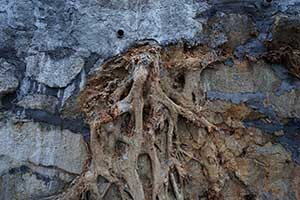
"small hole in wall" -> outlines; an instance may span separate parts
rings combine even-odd
[[[272,5],[272,0],[263,0],[262,3],[263,6],[268,7]]]
[[[117,36],[118,38],[122,38],[124,35],[124,30],[120,29],[117,31]]]

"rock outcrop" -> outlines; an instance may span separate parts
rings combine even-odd
[[[156,199],[174,199],[179,200],[192,199],[300,199],[300,169],[299,165],[300,143],[300,46],[300,0],[256,0],[198,0],[159,0],[155,1],[105,0],[0,0],[0,199]]]

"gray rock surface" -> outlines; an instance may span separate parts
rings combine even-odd
[[[6,31],[1,31],[4,46],[17,45],[21,51],[27,51],[28,47],[26,43],[43,51],[54,50],[59,47],[78,48],[78,47],[87,49],[92,52],[96,52],[102,56],[106,57],[115,55],[126,48],[135,41],[145,39],[154,39],[162,43],[182,39],[192,39],[202,28],[201,22],[197,22],[196,15],[210,8],[206,1],[197,1],[187,0],[173,1],[169,0],[165,1],[144,1],[140,2],[136,1],[103,1],[91,0],[87,1],[77,0],[60,0],[55,2],[34,0],[35,1],[20,1],[11,0],[1,2],[1,11],[2,20],[0,28],[11,30],[18,29],[14,34]],[[18,35],[15,45],[9,39],[13,35]],[[123,30],[125,35],[121,38],[117,37],[118,30]]]
[[[177,40],[182,38],[187,39],[193,38],[197,32],[201,32],[203,26],[195,18],[197,13],[205,10],[209,7],[205,1],[198,1],[184,0],[176,1],[168,0],[166,1],[145,1],[141,2],[135,1],[79,1],[77,5],[80,8],[79,13],[80,17],[74,27],[75,30],[73,35],[79,42],[80,46],[105,56],[114,55],[118,53],[135,41],[146,39],[154,39],[161,43],[164,43]],[[118,39],[117,34],[118,29],[124,31],[123,39]]]
[[[26,109],[38,109],[47,111],[51,113],[55,113],[56,111],[56,109],[59,103],[58,99],[56,97],[44,95],[37,94],[31,95],[26,96],[16,104]]]
[[[15,66],[7,62],[3,59],[0,58],[0,96],[14,91],[18,88],[19,84],[19,80],[18,79],[15,75]]]
[[[84,65],[84,61],[81,57],[72,56],[64,58],[52,59],[51,56],[44,53],[39,54],[34,56],[30,56],[26,58],[27,63],[26,70],[26,76],[32,77],[38,81],[47,85],[51,87],[66,87],[75,77],[75,76],[79,74]]]
[[[73,180],[75,176],[56,169],[47,168],[43,167],[35,166],[28,164],[21,164],[14,167],[10,166],[10,168],[1,173],[0,192],[0,199],[41,199],[48,196],[57,194],[57,193],[62,191],[66,184]]]
[[[84,142],[82,136],[77,134],[74,134],[68,130],[62,130],[58,127],[48,126],[44,126],[40,123],[28,122],[15,122],[12,120],[8,119],[1,121],[0,132],[0,155],[10,157],[18,161],[28,161],[34,163],[35,165],[52,166],[59,168],[71,173],[80,173],[85,162],[87,154]]]
[[[289,118],[300,118],[300,91],[298,90],[291,90],[290,92],[286,92],[279,96],[272,94],[269,99],[278,115],[282,117]]]
[[[268,131],[282,131],[285,135],[277,135],[284,140],[285,147],[297,148],[292,156],[299,154],[298,148],[300,143],[297,138],[285,140],[289,132],[297,133],[298,128],[297,123],[300,118],[300,80],[293,80],[280,68],[264,62],[255,63],[251,58],[264,53],[264,42],[273,38],[268,32],[276,15],[283,12],[298,19],[300,15],[300,0],[274,0],[270,3],[264,0],[196,0],[157,0],[153,1],[113,0],[0,0],[0,99],[3,105],[0,109],[0,199],[38,199],[58,193],[81,171],[87,155],[80,127],[86,127],[82,119],[78,120],[81,114],[76,106],[76,97],[85,86],[87,78],[98,71],[102,63],[109,58],[115,56],[140,40],[154,40],[163,45],[184,41],[187,45],[202,44],[214,49],[224,47],[222,53],[235,52],[235,57],[219,64],[215,69],[210,69],[203,72],[204,87],[208,98],[212,100],[218,99],[231,101],[236,104],[245,103],[270,118],[281,118],[295,120],[295,125],[283,124],[276,121],[263,127]],[[276,153],[258,152],[262,148],[257,147],[254,154],[271,156],[275,161],[277,148],[272,150]],[[253,177],[247,173],[242,179],[254,179],[259,175],[259,171]],[[273,184],[283,189],[284,185],[278,180]],[[283,148],[279,150],[285,154],[279,159],[283,160],[288,155]],[[15,113],[8,116],[2,113],[3,110]],[[71,130],[61,129],[62,124]],[[15,120],[16,116],[25,121]],[[255,165],[251,159],[249,166]],[[279,37],[285,32],[284,27]],[[36,120],[28,122],[27,118]],[[77,134],[72,133],[78,129]]]

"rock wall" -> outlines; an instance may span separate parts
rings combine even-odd
[[[220,136],[226,147],[223,152],[218,145],[216,151],[224,156],[216,158],[225,172],[218,178],[224,182],[219,197],[209,195],[211,180],[207,174],[216,172],[200,167],[207,162],[202,156],[186,156],[185,168],[191,175],[191,183],[182,191],[185,199],[205,199],[209,198],[238,199],[299,199],[300,175],[299,161],[300,147],[300,71],[299,64],[300,52],[300,0],[249,0],[245,1],[233,0],[158,0],[154,1],[114,0],[0,0],[0,195],[0,199],[55,199],[73,184],[86,170],[91,160],[90,143],[91,128],[88,119],[83,113],[78,102],[78,96],[86,90],[87,82],[96,74],[101,74],[105,65],[142,41],[159,44],[163,50],[162,64],[166,69],[182,65],[172,75],[175,88],[181,88],[184,82],[190,89],[195,82],[201,85],[202,90],[190,97],[199,101],[200,105],[210,110],[206,116],[210,121],[227,130],[225,136]],[[197,138],[198,142],[192,144],[188,142],[191,138],[185,129],[187,122],[179,122],[180,141],[188,144],[186,151],[195,154],[209,137],[205,134]],[[146,155],[139,158],[138,173],[147,179],[150,164]],[[103,196],[104,199],[119,199],[118,186],[113,184]],[[198,78],[182,69],[197,68],[206,66]],[[170,194],[169,199],[184,199],[174,195]],[[80,198],[93,199],[88,194]],[[233,162],[225,166],[226,159]],[[194,159],[203,159],[200,164]]]

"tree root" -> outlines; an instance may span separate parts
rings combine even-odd
[[[178,117],[181,116],[198,127],[205,127],[210,134],[219,131],[218,127],[208,121],[201,113],[191,109],[191,103],[186,101],[182,98],[177,98],[176,103],[162,90],[160,77],[161,69],[160,48],[154,45],[147,45],[131,50],[117,61],[108,63],[96,78],[91,81],[81,96],[82,110],[85,112],[91,128],[91,138],[90,145],[92,156],[92,161],[90,167],[62,194],[56,199],[103,199],[110,197],[109,188],[113,183],[124,182],[123,190],[119,192],[122,199],[128,199],[141,200],[146,199],[159,200],[168,199],[168,192],[169,182],[177,200],[183,200],[183,183],[187,176],[180,161],[187,156],[187,160],[193,159],[205,166],[208,178],[212,183],[211,192],[216,194],[220,191],[218,183],[219,175],[214,175],[210,169],[212,167],[217,171],[219,166],[215,156],[216,150],[212,142],[208,148],[209,152],[202,152],[206,155],[213,155],[202,162],[191,154],[180,148],[173,145],[176,134]],[[138,157],[142,154],[148,155],[151,162],[151,172],[147,179],[149,183],[143,185],[143,180],[137,170]],[[160,159],[155,146],[156,132],[162,127],[167,127],[165,152],[165,160]],[[99,193],[97,182],[99,176],[104,177],[108,182],[103,193]],[[131,134],[127,136],[122,130],[122,124],[127,116],[134,124],[131,130],[129,124],[125,124]],[[119,74],[115,80],[111,78],[115,70],[124,69],[128,74]],[[116,156],[113,151],[117,148],[121,148],[120,156]],[[178,183],[172,169],[176,169],[179,179]],[[151,194],[145,189],[146,185],[151,188]],[[106,83],[99,81],[107,79]],[[120,147],[115,144],[120,143]],[[87,192],[89,197],[86,197]]]

